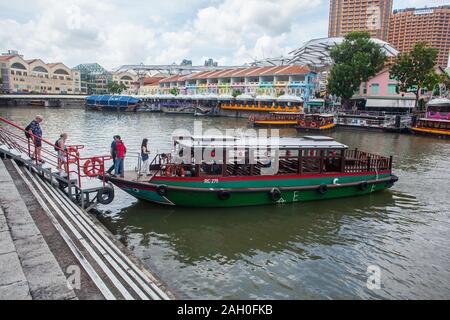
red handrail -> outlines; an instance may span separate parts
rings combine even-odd
[[[34,153],[36,156],[36,147],[34,143],[32,144],[30,140],[40,139],[42,143],[41,152],[41,159],[51,166],[57,168],[60,162],[56,149],[63,153],[67,164],[62,166],[69,180],[72,173],[77,175],[78,185],[81,189],[82,183],[81,178],[88,177],[82,170],[82,163],[88,160],[98,159],[101,163],[104,172],[104,162],[113,158],[109,155],[105,156],[105,155],[89,157],[80,157],[79,150],[84,149],[85,145],[68,145],[66,150],[61,149],[43,137],[39,137],[30,132],[26,133],[32,138],[26,139],[25,134],[19,134],[0,126],[0,142],[7,144],[10,148],[26,154],[31,158],[32,154],[32,146],[34,146]],[[5,118],[0,117],[0,124],[3,123],[13,127],[22,133],[27,131],[24,128]],[[39,165],[39,159],[35,156],[36,165]],[[71,164],[76,165],[76,168],[71,170]],[[71,152],[75,149],[75,153]],[[105,183],[104,178],[102,183]]]

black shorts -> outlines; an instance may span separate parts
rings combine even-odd
[[[42,145],[42,140],[40,138],[36,138],[35,137],[34,142],[35,147],[41,147]]]

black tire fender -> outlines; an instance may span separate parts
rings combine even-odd
[[[324,195],[328,192],[328,186],[324,184],[325,185],[320,185],[317,190],[319,194]]]
[[[281,200],[282,196],[282,195],[281,191],[277,188],[273,188],[269,193],[271,199],[275,202],[277,202]]]
[[[101,189],[100,189],[97,194],[97,202],[103,205],[107,205],[111,203],[114,199],[115,195],[114,188],[110,187],[106,187]]]
[[[368,188],[368,183],[365,181],[359,184],[359,189],[362,191],[366,191]]]
[[[167,195],[168,191],[168,187],[164,185],[159,185],[157,188],[157,192],[159,196],[165,197]]]
[[[218,193],[218,198],[221,200],[229,200],[231,197],[231,195],[229,191],[224,190],[220,190]]]

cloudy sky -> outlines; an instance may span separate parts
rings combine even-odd
[[[327,36],[329,0],[73,0],[69,1],[63,0],[0,0],[0,49],[3,53],[8,49],[16,49],[28,59],[41,58],[47,62],[61,61],[72,67],[80,63],[98,62],[107,68],[113,68],[123,64],[165,64],[178,63],[185,58],[193,60],[194,64],[203,64],[204,60],[211,57],[223,65],[236,65],[258,59],[283,55],[296,48],[309,39]],[[394,8],[417,6],[449,4],[450,0],[394,0]]]

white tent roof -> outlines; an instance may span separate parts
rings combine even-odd
[[[277,101],[282,102],[301,102],[304,100],[301,97],[292,95],[283,95],[279,97],[278,97]]]
[[[250,95],[246,94],[245,94],[243,94],[238,96],[237,95],[236,100],[241,101],[255,100],[253,99],[255,98]]]
[[[300,48],[290,53],[292,57],[288,64],[296,64],[309,65],[317,67],[325,67],[331,65],[332,61],[330,57],[330,50],[336,45],[340,44],[344,41],[344,37],[333,37],[331,38],[322,38],[310,40]],[[386,42],[376,38],[371,38],[371,41],[380,45],[385,53],[388,57],[394,57],[398,55],[399,51]]]

